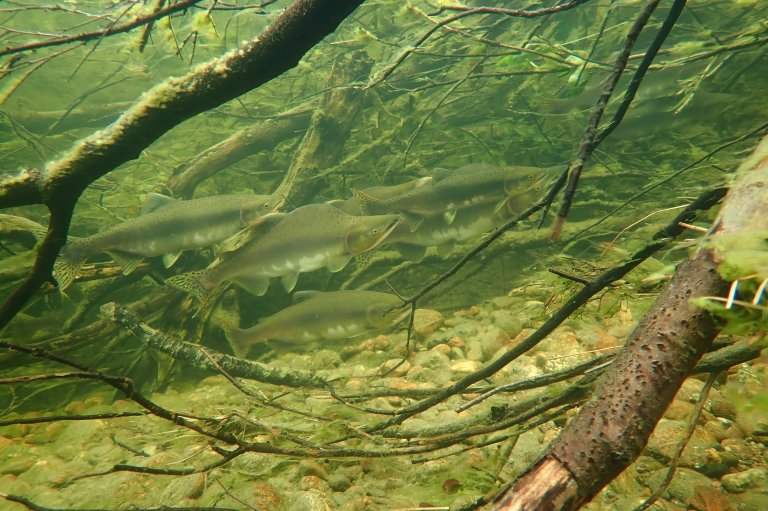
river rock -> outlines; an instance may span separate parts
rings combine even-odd
[[[451,365],[451,371],[458,373],[471,373],[477,371],[482,365],[480,362],[473,360],[464,359],[466,360],[460,360]]]
[[[716,391],[713,389],[710,393],[709,399],[710,403],[710,410],[715,416],[725,418],[734,421],[736,418],[736,409],[732,401],[724,397],[721,393]]]
[[[498,328],[502,330],[511,338],[512,338],[519,334],[522,329],[523,324],[521,320],[510,312],[506,310],[498,310],[491,313],[491,319],[493,324]]]
[[[432,334],[445,324],[445,318],[439,311],[428,309],[417,309],[415,312],[413,324],[413,328],[416,333],[423,338]]]
[[[186,499],[195,499],[202,495],[205,485],[206,477],[204,473],[173,477],[165,487],[160,497],[160,502],[165,505],[171,506],[178,505],[179,501]]]
[[[503,330],[495,326],[491,326],[480,336],[479,341],[485,359],[489,359],[497,352],[508,344],[510,340],[510,336]]]
[[[724,475],[721,480],[724,489],[732,493],[738,493],[743,492],[749,489],[762,487],[768,491],[768,468],[764,467],[757,467],[737,473]],[[768,499],[766,503],[768,506]]]
[[[697,487],[701,486],[710,487],[712,484],[711,480],[702,474],[687,468],[678,468],[673,479],[663,494],[664,497],[684,502],[688,502],[694,497]],[[667,474],[668,468],[663,468],[654,472],[650,477],[648,481],[648,485],[651,491],[656,491],[664,480]]]
[[[418,352],[413,359],[413,365],[435,370],[444,370],[448,368],[450,363],[450,358],[439,350],[432,349],[430,350]]]
[[[647,445],[646,452],[655,458],[666,463],[671,459],[681,438],[685,435],[686,425],[685,421],[662,419],[658,423],[654,432]],[[701,427],[697,427],[681,457],[680,466],[695,468],[706,465],[710,460],[707,453],[707,449],[719,449],[719,443]]]

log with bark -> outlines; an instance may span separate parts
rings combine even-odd
[[[726,284],[717,271],[718,250],[703,242],[696,253],[678,267],[676,273],[631,336],[596,389],[592,398],[549,447],[544,455],[496,499],[495,511],[554,510],[576,510],[589,501],[606,485],[639,456],[655,427],[685,379],[712,343],[718,332],[718,326],[710,313],[691,304],[692,298],[724,295]],[[729,191],[719,215],[710,233],[712,237],[768,230],[768,137],[765,137],[753,155],[739,168],[736,185]]]

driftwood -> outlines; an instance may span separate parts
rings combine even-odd
[[[340,57],[335,61],[329,74],[328,90],[313,115],[309,127],[285,176],[275,193],[283,198],[291,208],[308,203],[312,198],[324,186],[324,178],[319,175],[319,171],[331,167],[338,162],[350,131],[357,119],[365,92],[360,88],[347,85],[368,77],[374,62],[362,51]]]
[[[191,198],[198,184],[224,168],[261,150],[271,149],[281,142],[305,130],[309,119],[310,111],[302,111],[274,119],[240,130],[226,139],[212,146],[196,155],[174,169],[167,186],[174,196],[185,198]]]
[[[495,510],[574,510],[590,500],[640,454],[653,430],[686,377],[712,343],[719,330],[708,311],[691,306],[690,300],[695,297],[722,296],[727,285],[717,273],[718,249],[702,246],[691,258],[680,265],[675,275],[617,356],[610,369],[600,382],[592,398],[552,444],[542,458],[525,472],[498,500]],[[765,137],[754,155],[739,169],[739,180],[727,196],[720,214],[712,230],[714,236],[768,229],[768,141]]]
[[[19,175],[0,182],[0,208],[45,203],[51,214],[47,236],[40,246],[32,272],[0,308],[0,328],[4,327],[37,291],[43,283],[50,280],[53,264],[66,239],[74,206],[83,190],[95,180],[126,162],[137,158],[143,150],[165,133],[183,121],[220,105],[258,87],[297,65],[302,56],[318,42],[333,31],[363,0],[298,0],[291,5],[257,38],[179,78],[170,79],[147,92],[142,99],[107,128],[82,140],[61,158],[46,165],[44,169],[25,169]]]
[[[277,385],[285,385],[291,387],[306,387],[325,388],[328,384],[325,380],[308,372],[275,367],[234,357],[226,354],[204,350],[201,346],[173,337],[142,322],[136,314],[129,309],[113,302],[102,306],[102,312],[111,320],[130,331],[145,345],[168,354],[178,360],[184,360],[196,366],[217,371],[220,367],[230,375]]]

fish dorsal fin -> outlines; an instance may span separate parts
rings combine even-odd
[[[143,259],[142,257],[138,257],[132,254],[116,251],[107,251],[107,255],[108,253],[122,269],[123,275],[129,275],[142,263]]]
[[[443,217],[444,219],[449,225],[453,223],[455,219],[457,213],[457,209],[453,208],[451,208],[443,213]]]
[[[426,247],[418,245],[403,243],[396,243],[392,244],[392,248],[398,251],[401,255],[407,259],[418,262],[424,258],[426,251]]]
[[[289,293],[295,288],[298,278],[300,272],[290,272],[292,273],[284,274],[281,279],[284,289]]]
[[[323,292],[318,290],[304,290],[295,292],[292,296],[293,303],[297,303],[302,302],[319,295],[323,294]]]
[[[455,246],[455,242],[450,241],[445,243],[438,246],[437,251],[438,255],[443,259],[447,259],[453,250]]]
[[[432,175],[433,181],[438,181],[447,178],[455,173],[455,169],[450,169],[438,167],[438,168],[433,169]]]
[[[373,210],[378,206],[380,206],[383,204],[381,200],[365,192],[356,189],[352,189],[352,193],[357,200],[360,206],[361,211],[366,215],[370,215]]]
[[[142,215],[150,213],[166,206],[177,202],[177,200],[171,197],[158,193],[150,192],[145,195],[141,211]]]
[[[328,270],[333,273],[339,272],[346,267],[352,257],[348,255],[343,255],[329,259],[327,265]]]
[[[270,280],[268,277],[256,276],[241,275],[233,280],[235,283],[247,291],[257,296],[263,296],[267,291],[269,286]]]
[[[400,215],[402,219],[407,223],[410,229],[410,232],[414,232],[420,227],[424,220],[424,218],[418,215],[407,212],[401,212]]]
[[[181,255],[183,251],[177,251],[179,252],[163,254],[162,259],[165,268],[169,268],[174,265]]]

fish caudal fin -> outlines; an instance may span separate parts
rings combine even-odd
[[[210,291],[203,285],[202,279],[204,275],[204,270],[191,271],[193,272],[184,273],[171,277],[165,280],[165,283],[190,294],[197,298],[201,303],[205,301]]]
[[[81,267],[84,263],[86,259],[78,259],[71,256],[65,249],[60,254],[54,263],[53,272],[53,277],[57,280],[60,291],[63,291],[70,286],[78,275]]]
[[[229,313],[225,314],[219,313],[217,317],[218,324],[222,329],[229,344],[235,356],[239,358],[244,358],[244,355],[247,354],[248,346],[245,342],[243,333],[244,331],[239,328],[239,319],[236,313],[233,314]]]

